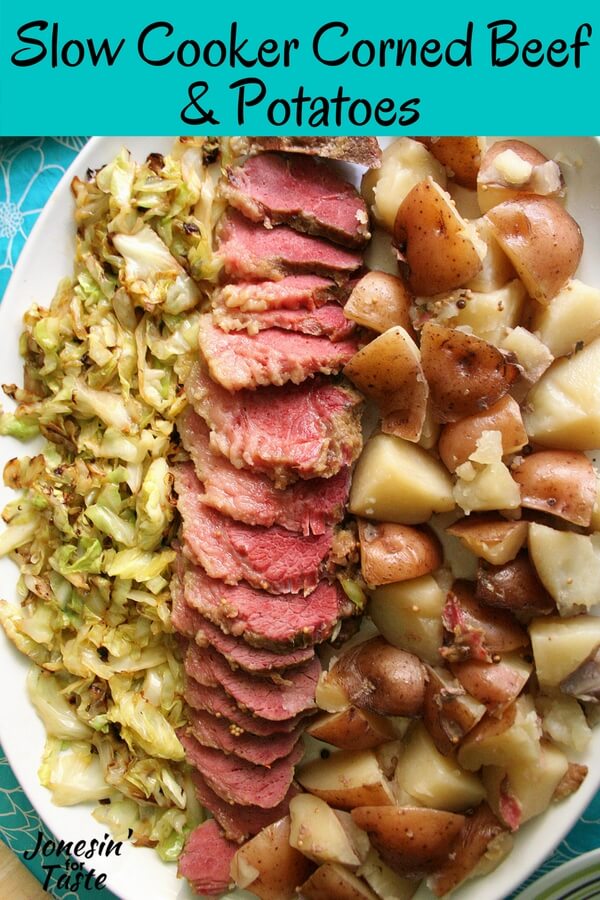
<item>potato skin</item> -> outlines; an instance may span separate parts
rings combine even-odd
[[[515,700],[524,688],[531,672],[531,666],[523,665],[512,665],[507,661],[501,659],[497,662],[487,662],[476,660],[467,660],[463,662],[451,663],[451,671],[468,693],[488,708],[494,711]]]
[[[371,749],[395,738],[396,734],[389,719],[355,707],[350,707],[346,710],[338,713],[326,713],[311,721],[306,730],[308,734],[320,740],[342,749]]]
[[[518,552],[527,540],[529,524],[523,521],[509,521],[493,514],[473,514],[459,520],[446,528],[447,533],[457,537],[465,547],[478,556],[495,565],[501,565],[515,558]]]
[[[397,874],[413,878],[421,878],[439,866],[446,858],[465,821],[465,817],[459,814],[425,808],[391,807],[358,807],[352,811],[352,818],[357,825],[368,833],[371,842],[382,858]]]
[[[461,683],[455,679],[449,671],[441,667],[427,667],[428,679],[426,687],[423,714],[424,724],[439,752],[445,755],[452,755],[463,738],[481,719],[486,711],[486,707],[467,693]]]
[[[475,232],[473,239],[468,236],[468,225],[458,213],[448,194],[439,187],[432,179],[428,178],[413,187],[398,209],[394,225],[394,243],[409,268],[408,282],[415,294],[429,296],[461,287],[474,277],[482,268],[482,261],[475,242],[480,242]]]
[[[441,546],[435,535],[425,528],[421,529],[395,523],[375,523],[359,519],[359,533],[361,553],[361,567],[364,578],[368,585],[374,586],[412,579],[430,573],[440,567],[443,561]]]
[[[444,896],[459,885],[468,876],[483,857],[491,841],[506,833],[505,855],[512,846],[508,832],[492,812],[487,803],[483,801],[472,816],[466,817],[462,829],[452,847],[452,855],[447,857],[443,864],[428,880],[428,886],[438,898]]]
[[[231,870],[232,878],[239,884],[244,870],[243,861],[259,871],[259,877],[248,887],[262,900],[292,900],[296,895],[295,888],[306,879],[313,867],[312,863],[297,850],[290,846],[290,818],[287,816],[265,828],[238,850],[232,862]]]
[[[577,525],[588,527],[591,523],[596,497],[597,486],[595,471],[593,465],[583,452],[563,450],[548,450],[533,453],[512,469],[513,478],[518,482],[521,488],[521,503],[525,507],[545,512]]]
[[[481,162],[484,143],[483,139],[475,136],[448,136],[446,137],[416,137],[415,139],[424,144],[433,156],[449,170],[449,176],[459,185],[473,189],[477,186],[477,178]]]
[[[327,863],[320,866],[305,883],[298,888],[298,895],[306,900],[377,900],[377,895],[360,879],[339,864]]]
[[[447,424],[443,429],[439,439],[438,450],[440,457],[450,472],[455,472],[456,468],[466,461],[476,449],[477,440],[485,429],[501,431],[503,455],[516,452],[524,447],[529,441],[525,430],[518,403],[510,395],[506,395],[483,412],[468,416],[456,422]]]
[[[360,279],[353,289],[344,307],[345,315],[363,327],[382,333],[395,326],[402,326],[412,338],[413,334],[410,316],[410,312],[413,296],[407,284],[401,277],[392,275],[382,271],[370,271]]]
[[[556,197],[563,195],[564,181],[557,163],[549,161],[547,157],[531,145],[519,140],[497,141],[489,147],[483,157],[477,178],[478,199],[482,212],[486,212],[494,206],[518,196],[525,194]],[[496,158],[509,149],[532,168],[529,178],[517,185],[508,182],[497,169],[495,165]],[[550,163],[550,177],[545,185],[539,183],[540,179],[535,177],[543,165],[547,170]]]
[[[342,684],[352,704],[360,708],[382,715],[402,716],[411,717],[420,715],[424,703],[426,670],[420,660],[412,654],[394,647],[380,637],[376,637],[353,648],[342,655],[331,670],[330,676]]]
[[[579,264],[583,250],[583,238],[578,224],[556,200],[540,197],[522,196],[497,205],[487,213],[494,235],[510,259],[528,291],[529,295],[543,305],[547,305],[574,274]]]
[[[497,348],[483,340],[456,330],[432,323],[426,323],[421,332],[421,360],[425,376],[429,385],[431,402],[435,417],[442,423],[453,422],[480,413],[499,401],[507,392],[520,373],[518,367],[508,360]]]
[[[523,613],[533,615],[545,615],[556,611],[556,604],[539,579],[526,551],[521,551],[515,559],[500,566],[496,566],[480,562],[477,575],[476,597],[483,604],[515,613]]]
[[[428,386],[421,367],[419,350],[407,331],[400,326],[394,326],[360,349],[345,367],[344,373],[366,397],[377,405],[382,416],[382,431],[415,442],[420,438],[426,413],[428,393]]]

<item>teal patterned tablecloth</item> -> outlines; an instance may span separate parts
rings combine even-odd
[[[13,268],[38,215],[66,169],[87,140],[80,137],[66,137],[46,138],[0,138],[0,300],[3,295]],[[0,747],[0,837],[25,863],[42,882],[44,876],[39,859],[28,861],[23,858],[23,853],[34,846],[38,830],[46,830],[18,784]],[[578,855],[600,846],[600,792],[577,824],[551,857],[535,874],[533,879]],[[52,888],[53,895],[61,900],[111,900],[110,891],[84,891],[78,896],[73,892]]]

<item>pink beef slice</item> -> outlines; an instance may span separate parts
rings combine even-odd
[[[343,301],[348,297],[348,285],[339,286],[334,280],[311,274],[303,275],[290,275],[277,281],[241,282],[223,285],[214,292],[212,299],[213,305],[227,310],[253,313],[282,310],[294,310],[303,309],[311,311],[329,302],[336,300]]]
[[[242,391],[232,394],[213,382],[198,363],[193,368],[186,382],[187,395],[196,410],[209,426],[211,448],[226,457],[238,468],[251,467],[269,475],[280,488],[300,478],[330,477],[354,462],[362,448],[361,413],[362,403],[360,395],[349,386],[336,384],[317,377],[297,386],[288,384],[283,388],[269,387],[254,391]]]
[[[206,619],[195,609],[187,604],[184,596],[182,584],[175,584],[175,578],[170,585],[173,602],[171,621],[176,630],[187,637],[193,639],[200,646],[211,646],[225,657],[230,664],[250,672],[259,673],[267,673],[298,665],[312,658],[314,654],[314,647],[291,649],[281,652],[253,647],[241,638],[226,633]]]
[[[313,645],[329,638],[340,618],[344,618],[352,613],[352,605],[347,599],[338,582],[331,584],[323,580],[307,598],[300,595],[272,595],[243,584],[232,586],[211,578],[199,567],[190,567],[185,575],[184,584],[186,602],[225,632],[242,637],[253,646],[270,648],[276,650],[299,646]]]
[[[269,385],[281,386],[289,382],[299,384],[308,378],[317,374],[331,375],[340,371],[358,351],[360,344],[356,338],[334,342],[326,337],[301,334],[275,328],[253,334],[223,331],[215,324],[211,313],[201,317],[199,332],[199,346],[212,378],[229,391],[237,391]]]
[[[189,405],[178,419],[177,424],[182,443],[194,462],[197,475],[204,488],[203,503],[227,516],[250,525],[268,527],[275,525],[304,534],[322,534],[342,519],[350,488],[350,469],[346,466],[330,479],[313,479],[295,482],[285,490],[277,489],[268,475],[249,469],[237,469],[222,455],[211,452],[209,431],[205,423]]]
[[[220,751],[202,746],[192,735],[180,729],[178,736],[184,748],[187,761],[199,771],[212,790],[220,797],[227,802],[244,806],[257,806],[264,809],[270,809],[282,803],[288,792],[294,776],[294,766],[303,755],[304,749],[301,744],[296,745],[291,754],[277,761],[269,768],[254,765],[233,755],[227,756]]]
[[[302,723],[293,731],[265,737],[255,736],[239,730],[236,726],[202,711],[189,710],[189,723],[193,736],[204,746],[220,750],[227,754],[232,754],[253,764],[269,767],[278,759],[290,754],[303,733]]]
[[[202,487],[196,476],[192,463],[178,464],[173,470],[178,508],[182,518],[182,537],[184,554],[193,562],[202,566],[212,578],[221,579],[228,584],[236,584],[243,579],[255,587],[276,593],[295,593],[301,591],[307,593],[316,587],[323,572],[327,570],[327,558],[332,546],[333,534],[331,529],[320,535],[301,535],[276,526],[270,528],[254,527],[233,520],[208,507],[202,500]]]
[[[213,319],[220,329],[228,332],[247,331],[250,336],[266,330],[269,335],[272,329],[281,329],[308,335],[327,337],[333,341],[344,341],[356,331],[356,324],[346,317],[343,309],[339,304],[329,303],[310,311],[305,309],[275,309],[262,312],[240,312],[213,301]]]
[[[247,152],[270,151],[283,151],[340,160],[365,166],[371,168],[378,168],[381,164],[381,149],[375,137],[350,136],[329,137],[289,136],[253,136],[246,138],[237,138],[236,142],[240,153]]]
[[[367,206],[357,190],[326,164],[305,156],[264,153],[247,159],[243,164],[231,167],[227,170],[227,180],[221,186],[221,192],[228,202],[251,220],[269,226],[284,223],[299,231],[328,238],[349,247],[363,247],[370,238]]]
[[[260,717],[274,721],[280,721],[289,719],[304,711],[314,708],[316,687],[321,670],[320,662],[316,657],[309,661],[286,672],[280,683],[276,683],[267,678],[260,678],[241,670],[232,670],[225,659],[210,647],[202,648],[190,642],[185,657],[185,670],[188,676],[202,685],[210,687],[220,686],[242,707]]]
[[[252,222],[234,210],[229,210],[221,220],[217,229],[218,251],[223,260],[225,274],[232,278],[242,280],[279,279],[287,275],[308,273],[330,277],[339,283],[346,281],[362,264],[362,257],[359,252],[340,247],[320,238],[298,233],[284,224],[271,229]]]
[[[290,801],[299,791],[292,785],[281,803],[270,809],[264,809],[254,805],[242,806],[226,802],[213,791],[198,770],[193,770],[192,778],[199,803],[210,811],[221,827],[228,839],[240,843],[244,841],[249,837],[257,834],[264,828],[288,814]]]
[[[227,839],[215,819],[206,821],[190,833],[178,863],[178,876],[188,879],[196,893],[206,896],[219,896],[228,890],[232,880],[230,876],[230,868],[233,857],[238,848],[238,844]]]
[[[187,679],[184,696],[188,705],[194,709],[204,710],[212,715],[222,718],[251,734],[259,736],[269,736],[291,731],[297,727],[299,723],[306,718],[306,714],[302,713],[289,719],[279,721],[267,720],[240,709],[232,698],[220,687],[212,687],[204,686],[192,679]]]

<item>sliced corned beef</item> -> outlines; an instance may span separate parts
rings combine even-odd
[[[195,633],[195,641],[198,646],[211,646],[224,657],[232,667],[237,667],[253,674],[263,675],[299,665],[313,658],[315,649],[311,647],[290,649],[285,651],[276,652],[265,648],[259,648],[251,646],[242,638],[225,633],[217,626],[202,617],[198,614],[202,621]]]
[[[192,406],[188,406],[179,418],[177,424],[182,443],[194,462],[197,474],[204,487],[203,503],[232,518],[249,524],[267,527],[276,525],[305,534],[321,534],[342,518],[350,487],[350,469],[346,467],[329,479],[314,479],[296,482],[285,490],[278,489],[267,475],[250,469],[238,469],[219,453],[213,453],[210,448],[208,427]]]
[[[345,280],[362,265],[362,257],[359,252],[340,247],[323,239],[299,233],[284,225],[269,229],[260,224],[252,222],[236,211],[230,209],[218,225],[218,253],[222,257],[225,273],[232,278],[245,280],[258,279],[277,279],[289,274],[311,273],[330,277],[339,282]]]
[[[340,286],[334,280],[311,274],[304,275],[290,275],[277,281],[243,282],[223,285],[214,292],[212,300],[214,305],[227,309],[251,313],[290,309],[301,309],[312,310],[334,300],[344,300],[348,295],[347,285]]]
[[[250,334],[276,328],[309,335],[327,337],[334,341],[345,340],[356,331],[356,324],[345,316],[343,308],[338,303],[328,303],[313,310],[301,309],[274,309],[261,312],[243,312],[224,306],[218,301],[214,301],[212,306],[214,320],[220,329],[227,332],[246,331]]]
[[[206,361],[211,377],[229,391],[237,391],[269,385],[281,386],[289,382],[299,384],[308,378],[317,374],[336,374],[346,365],[359,349],[360,344],[356,338],[336,342],[325,337],[308,335],[277,329],[271,329],[253,334],[223,331],[215,324],[211,313],[200,318],[199,339],[200,351]]]
[[[272,153],[264,153],[247,159],[243,164],[231,167],[227,170],[227,180],[221,185],[221,192],[231,205],[255,222],[263,222],[268,226],[284,223],[299,231],[324,237],[351,247],[363,247],[370,237],[367,207],[357,190],[329,166],[307,156],[288,156]]]
[[[196,892],[204,896],[221,896],[233,882],[230,876],[230,868],[233,857],[238,848],[238,844],[227,839],[215,820],[207,820],[190,833],[178,862],[178,875],[189,880]]]
[[[329,530],[320,535],[301,535],[276,526],[270,528],[254,527],[232,520],[204,504],[202,500],[202,487],[196,476],[192,462],[174,466],[175,489],[178,495],[178,508],[182,518],[183,551],[192,562],[201,565],[212,578],[221,579],[228,584],[235,584],[243,580],[256,587],[277,593],[309,592],[317,585],[322,574],[327,568],[327,557],[332,545],[333,533]]]
[[[273,808],[282,802],[287,794],[293,778],[295,765],[303,755],[303,745],[297,745],[290,755],[275,762],[271,768],[256,766],[233,755],[227,756],[220,751],[202,746],[192,735],[180,729],[178,736],[185,750],[188,762],[197,769],[215,793],[227,802],[250,806],[258,806],[265,809]]]
[[[272,595],[252,588],[244,584],[229,586],[221,581],[209,578],[200,567],[190,567],[186,573],[184,583],[186,602],[223,630],[234,635],[238,635],[254,646],[285,650],[291,646],[306,646],[326,640],[331,634],[339,619],[352,614],[353,608],[337,581],[333,585],[323,580],[307,598],[300,595]]]
[[[227,633],[202,616],[198,610],[190,606],[185,600],[182,584],[174,578],[170,586],[173,602],[171,621],[176,630],[195,641],[200,646],[211,646],[225,657],[230,664],[250,672],[261,673],[276,671],[298,665],[312,658],[315,650],[311,647],[291,649],[278,652],[264,648],[253,647],[241,638]]]
[[[202,648],[191,642],[186,652],[184,665],[187,675],[202,685],[211,687],[220,686],[242,707],[267,720],[280,721],[285,720],[314,707],[316,687],[321,670],[320,662],[316,657],[309,661],[286,672],[280,683],[276,683],[267,678],[259,678],[239,669],[234,671],[220,654],[208,647]]]
[[[281,721],[267,720],[253,715],[240,709],[232,698],[220,687],[211,687],[203,686],[192,679],[187,679],[184,697],[190,707],[208,712],[212,715],[220,716],[251,734],[266,736],[291,731],[306,717],[305,713]]]
[[[291,754],[303,731],[302,723],[293,731],[265,737],[256,736],[240,730],[233,724],[202,711],[192,710],[189,713],[189,722],[193,735],[202,745],[216,749],[228,754],[233,754],[256,765],[270,767],[276,760]]]
[[[254,136],[246,138],[236,138],[236,145],[238,152],[277,151],[292,152],[341,160],[373,168],[379,167],[381,163],[381,149],[376,138],[372,137],[352,136],[324,137],[302,136]]]
[[[289,384],[283,388],[269,387],[254,391],[242,391],[232,394],[213,382],[200,365],[195,364],[186,383],[188,397],[211,431],[211,448],[225,456],[237,467],[254,467],[267,473],[281,488],[297,478],[329,477],[354,461],[362,448],[360,415],[362,403],[360,396],[351,387],[316,378],[297,386]]]
[[[281,803],[270,809],[263,809],[254,805],[243,806],[230,804],[217,795],[208,784],[199,771],[195,769],[192,773],[192,778],[199,803],[210,811],[220,825],[228,839],[239,843],[251,836],[257,834],[264,828],[288,814],[290,801],[299,791],[292,785]]]

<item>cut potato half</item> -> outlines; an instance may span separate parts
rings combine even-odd
[[[344,373],[366,397],[377,406],[382,417],[381,431],[416,442],[420,439],[426,413],[429,390],[422,369],[419,349],[405,329],[400,326],[394,326],[359,350],[345,367]]]
[[[579,226],[564,208],[554,199],[529,196],[521,196],[497,205],[487,213],[494,235],[509,258],[531,297],[545,305],[553,299],[576,272],[583,250],[583,240]]]
[[[534,453],[526,457],[517,465],[512,467],[512,476],[521,488],[521,506],[550,514],[573,524],[586,527],[590,526],[596,498],[596,474],[593,466],[584,453],[575,451],[548,450]]]
[[[584,615],[568,618],[550,617],[535,619],[530,623],[529,630],[532,646],[537,677],[542,690],[555,689],[590,657],[594,654],[600,645],[600,617]]]
[[[293,797],[290,803],[290,833],[289,842],[291,846],[318,864],[333,862],[356,869],[366,859],[369,849],[368,837],[354,823],[348,813],[336,811],[319,797],[304,793]]]
[[[378,169],[372,169],[365,174],[362,183],[362,194],[369,204],[378,223],[392,233],[398,209],[405,198],[415,185],[430,176],[444,188],[446,184],[446,174],[444,166],[436,160],[423,144],[410,138],[399,138],[383,149],[381,165]]]
[[[517,140],[497,141],[489,147],[482,160],[477,179],[478,198],[481,209],[484,213],[501,203],[524,194],[530,194],[548,197],[560,197],[564,190],[564,182],[558,164],[527,143]]]
[[[530,556],[539,578],[546,589],[555,601],[560,614],[567,616],[579,612],[585,612],[598,603],[600,578],[600,533],[584,535],[558,530],[536,523],[531,523],[529,531],[529,548]]]
[[[398,209],[394,224],[394,243],[408,267],[408,281],[415,294],[429,296],[462,287],[481,270],[483,259],[487,251],[486,245],[479,237],[475,227],[460,216],[450,195],[431,178],[427,178],[412,188]]]
[[[363,327],[382,333],[395,326],[400,326],[412,335],[410,312],[412,301],[412,294],[402,278],[380,271],[370,271],[360,279],[353,289],[344,307],[345,315]]]
[[[369,603],[368,612],[381,633],[389,643],[416,655],[421,659],[433,665],[441,663],[439,651],[443,641],[443,629],[441,616],[445,601],[445,593],[430,574],[418,578],[382,586],[372,592]]]
[[[417,799],[423,806],[453,812],[461,812],[475,807],[485,798],[485,791],[479,778],[472,773],[464,771],[452,756],[441,755],[424,726],[419,723],[412,726],[405,740],[405,749],[398,763],[395,774],[395,780],[399,787]]]
[[[352,817],[356,824],[368,833],[371,842],[384,861],[399,875],[414,878],[419,878],[432,871],[446,859],[465,820],[464,816],[444,811],[417,807],[379,807],[368,806],[352,809]]]
[[[442,565],[443,557],[440,544],[433,532],[425,528],[417,528],[396,523],[375,523],[359,519],[359,532],[362,574],[367,585],[372,586],[383,585],[416,578],[434,571]]]
[[[600,335],[600,290],[587,285],[576,279],[571,279],[547,306],[538,305],[533,314],[530,327],[548,348],[555,358],[570,354],[580,345],[586,345]]]
[[[431,401],[434,413],[440,422],[454,422],[465,417],[480,413],[499,401],[507,392],[519,374],[519,369],[492,344],[462,331],[427,322],[421,331],[421,361],[424,373],[429,385]]]
[[[312,868],[310,861],[301,853],[290,845],[290,817],[286,817],[265,828],[247,842],[236,852],[231,865],[231,876],[238,886],[248,890],[262,900],[293,900],[296,896],[296,888],[307,878]]]
[[[342,750],[330,754],[328,758],[314,760],[298,767],[296,777],[300,784],[308,791],[338,809],[349,810],[361,805],[388,805],[394,802],[391,786],[384,775],[373,750],[349,751]]]
[[[473,188],[477,187],[477,178],[482,159],[486,146],[485,138],[473,136],[464,137],[452,136],[443,137],[419,137],[415,139],[424,144],[435,158],[445,166],[449,177],[464,187]]]
[[[500,431],[503,456],[514,453],[521,449],[529,442],[518,403],[508,394],[501,399],[486,410],[466,417],[456,422],[447,424],[443,429],[438,444],[438,451],[442,460],[450,472],[455,472],[458,466],[467,461],[470,456],[477,448],[477,442],[484,431]]]
[[[452,496],[452,482],[444,466],[424,449],[412,443],[390,435],[377,434],[367,442],[355,469],[350,496],[349,507],[351,512],[365,518],[404,524],[417,524],[426,522],[434,512],[446,512],[454,508],[455,504]]]
[[[496,515],[488,514],[476,514],[461,519],[445,529],[448,533],[458,538],[466,548],[479,557],[494,565],[501,565],[514,559],[527,540],[529,523],[524,521],[509,521]]]

